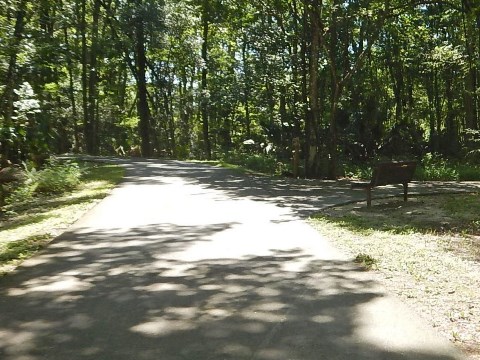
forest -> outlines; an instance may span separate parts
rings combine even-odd
[[[13,163],[66,152],[99,155],[118,155],[183,159],[223,159],[231,161],[247,157],[270,159],[278,172],[291,171],[292,154],[297,142],[302,177],[335,179],[342,175],[344,163],[364,163],[377,159],[422,159],[426,156],[480,163],[480,2],[475,0],[255,0],[0,0],[0,151],[2,163]]]

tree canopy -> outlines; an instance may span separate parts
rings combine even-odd
[[[305,176],[333,178],[340,174],[342,160],[364,161],[378,157],[421,157],[427,152],[450,157],[464,157],[478,145],[480,116],[480,2],[472,0],[426,1],[410,0],[212,0],[0,0],[0,150],[3,161],[20,161],[36,155],[73,151],[94,154],[113,154],[123,149],[133,155],[214,159],[246,153],[264,153],[288,164],[294,139],[299,138]]]

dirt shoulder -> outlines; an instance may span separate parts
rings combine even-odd
[[[445,337],[451,340],[473,360],[480,360],[480,222],[478,218],[480,203],[480,196],[477,192],[472,194],[454,195],[419,196],[412,198],[406,203],[397,199],[376,200],[371,208],[367,208],[364,202],[334,207],[325,210],[312,220],[313,225],[324,235],[331,239],[335,245],[354,258],[369,259],[381,282],[392,292],[396,294],[412,307]]]

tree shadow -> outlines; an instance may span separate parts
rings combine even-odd
[[[47,249],[28,261],[13,274],[0,279],[0,358],[5,360],[76,359],[128,360],[213,359],[303,359],[394,359],[461,359],[438,342],[421,341],[429,329],[408,328],[410,323],[417,325],[413,314],[390,322],[387,315],[400,311],[401,304],[392,303],[372,277],[348,260],[332,260],[329,255],[315,253],[293,241],[264,241],[267,235],[252,231],[257,223],[256,214],[252,215],[254,222],[242,224],[243,218],[234,214],[228,219],[240,219],[203,225],[181,225],[174,223],[147,223],[151,218],[140,219],[144,226],[94,229],[78,226],[55,240]],[[139,202],[150,201],[149,185],[192,185],[189,197],[214,194],[216,207],[224,200],[250,200],[264,202],[286,210],[265,218],[277,235],[286,230],[282,221],[295,221],[297,214],[307,216],[319,207],[338,202],[338,196],[354,196],[345,183],[341,189],[336,183],[286,183],[282,180],[241,176],[231,171],[200,164],[189,164],[173,161],[125,161],[127,175],[121,186],[148,185],[139,199],[127,198]],[[231,240],[232,228],[243,230],[242,237]],[[235,246],[246,246],[243,252],[229,251]],[[253,243],[261,243],[264,249],[249,249]],[[224,251],[212,252],[219,243]],[[403,331],[412,331],[414,335],[406,336]],[[136,211],[132,205],[127,211]]]
[[[199,184],[206,189],[219,190],[234,199],[247,199],[270,203],[277,206],[291,209],[293,214],[302,218],[307,218],[320,210],[340,204],[344,204],[367,201],[365,191],[360,189],[352,190],[349,181],[344,180],[340,181],[281,178],[249,175],[243,175],[234,170],[198,163],[188,163],[180,161],[170,160],[155,161],[143,160],[132,162],[126,160],[122,162],[128,171],[124,183],[141,183],[146,184],[171,182],[180,179],[191,184]],[[427,183],[419,182],[412,182],[409,187],[409,195],[427,194],[476,192],[480,191],[480,183],[470,182],[431,182]],[[391,185],[373,189],[374,199],[394,197],[403,197],[403,185]]]
[[[5,360],[36,359],[279,359],[455,359],[434,350],[422,351],[411,347],[397,348],[378,342],[366,330],[365,313],[372,302],[382,301],[384,295],[374,281],[358,267],[346,261],[320,260],[298,249],[274,250],[267,256],[245,256],[241,258],[203,258],[188,262],[184,256],[214,235],[230,229],[234,222],[204,226],[155,225],[125,230],[113,229],[92,232],[81,228],[65,234],[38,256],[30,260],[13,275],[0,279],[0,357]]]

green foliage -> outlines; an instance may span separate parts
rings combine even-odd
[[[355,258],[354,260],[355,262],[360,264],[366,268],[368,270],[370,270],[374,268],[377,268],[378,262],[378,260],[367,254],[363,253],[359,253]]]
[[[480,130],[469,129],[465,129],[465,135],[464,133],[465,141],[465,151],[466,159],[473,164],[480,164]]]
[[[0,245],[0,264],[4,264],[16,260],[23,260],[29,257],[34,253],[37,252],[45,246],[51,239],[51,235],[45,234],[41,235],[32,236],[22,240],[10,242]]]
[[[435,181],[455,181],[459,180],[459,175],[457,169],[449,162],[445,160],[438,156],[432,155],[431,153],[427,153],[424,157],[421,163],[417,168],[415,175],[416,180],[424,181],[428,180]]]
[[[313,176],[312,168],[322,175],[330,158],[336,160],[335,151],[347,153],[351,160],[369,161],[382,154],[390,158],[413,155],[420,160],[426,151],[451,155],[463,154],[472,163],[480,164],[479,133],[468,138],[465,127],[478,127],[478,95],[474,74],[479,72],[480,49],[476,45],[478,4],[461,7],[446,3],[441,6],[428,5],[414,7],[398,2],[387,5],[382,1],[320,2],[317,8],[308,2],[279,0],[269,2],[180,0],[118,2],[107,11],[100,0],[86,5],[84,16],[78,16],[79,3],[65,0],[60,13],[52,2],[10,1],[0,17],[0,58],[0,95],[5,106],[0,122],[0,151],[17,163],[31,156],[87,150],[92,153],[111,154],[121,145],[126,151],[141,142],[138,121],[140,117],[138,91],[138,45],[144,45],[150,121],[143,137],[159,155],[166,154],[181,158],[202,158],[204,145],[211,141],[214,156],[225,151],[242,152],[242,139],[259,139],[274,146],[281,161],[261,155],[242,155],[235,163],[266,173],[281,173],[289,170],[292,138],[300,138],[302,163],[316,162],[305,167],[307,173]],[[457,174],[436,165],[419,171],[421,178],[455,179]],[[315,59],[310,49],[316,15],[325,33]],[[368,178],[370,169],[346,167],[346,176]],[[465,177],[458,168],[458,179],[474,177],[476,173],[467,168]],[[318,109],[312,109],[313,95],[319,103]],[[24,16],[18,24],[16,13]],[[204,69],[207,83],[202,84]],[[203,44],[208,54],[202,56]]]
[[[475,164],[465,163],[456,163],[428,153],[423,159],[421,163],[417,168],[415,175],[415,180],[426,181],[480,181],[480,166]]]
[[[26,176],[26,180],[17,186],[9,195],[6,199],[6,204],[9,205],[25,202],[31,199],[38,194],[58,194],[72,190],[80,183],[81,169],[77,163],[69,161],[59,161],[52,158],[44,168],[40,170],[30,167],[30,164],[24,163],[24,169]]]
[[[480,181],[480,166],[478,165],[466,164],[460,164],[456,166],[456,169],[458,173],[458,180],[461,181]]]
[[[34,187],[28,179],[25,183],[19,185],[11,191],[5,200],[6,205],[12,205],[26,202],[33,198],[34,194]]]
[[[35,193],[57,194],[72,190],[80,183],[81,171],[77,163],[68,161],[66,163],[53,160],[46,168],[35,173],[33,181],[35,184]]]
[[[465,231],[473,231],[474,233],[478,233],[480,229],[480,222],[478,219],[478,215],[480,212],[480,194],[476,193],[470,194],[458,194],[449,196],[442,205],[442,208],[446,210],[450,214],[456,218],[460,219],[463,223],[463,227]]]
[[[359,179],[370,179],[372,175],[372,167],[365,164],[356,164],[348,163],[344,165],[345,176],[348,178]]]
[[[32,192],[33,182],[29,188],[25,183],[18,191],[30,191],[31,198],[21,204],[17,203],[9,205],[5,216],[0,218],[0,276],[47,245],[53,238],[51,234],[57,227],[61,229],[69,225],[84,211],[89,208],[92,201],[105,197],[109,192],[121,179],[125,171],[121,166],[85,163],[82,167],[82,182],[75,191],[64,194],[40,194]],[[38,173],[27,166],[29,178],[35,177]],[[62,167],[71,168],[73,163],[65,163]],[[63,165],[57,164],[52,167],[57,169]],[[63,169],[60,173],[72,171]]]
[[[445,159],[437,155],[436,156],[428,152],[418,164],[414,177],[414,180],[421,181],[480,181],[480,166],[475,164],[465,163],[457,163],[453,161]],[[371,178],[373,166],[366,163],[362,164],[352,163],[347,163],[344,164],[345,176],[348,178],[368,180]]]
[[[281,175],[289,171],[289,166],[283,162],[278,160],[274,155],[268,154],[255,154],[231,153],[226,155],[223,159],[224,162],[229,163],[240,166],[248,170],[271,175]]]

